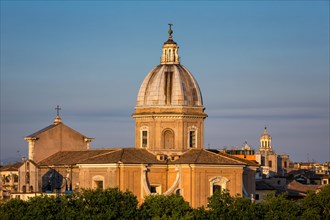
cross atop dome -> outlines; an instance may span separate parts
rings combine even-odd
[[[169,35],[169,39],[172,39],[172,35],[173,31],[172,32],[171,26],[174,24],[169,23],[168,26],[169,24],[169,29],[168,33]]]
[[[59,112],[61,109],[58,104],[57,107],[55,109],[57,112],[56,116],[54,120],[53,124],[56,125],[60,123],[62,123],[62,121],[59,115]]]
[[[178,48],[177,43],[173,41],[173,37],[172,36],[173,32],[172,28],[173,24],[169,23],[168,38],[168,39],[164,44],[162,50],[161,64],[177,64],[181,63],[179,61]]]

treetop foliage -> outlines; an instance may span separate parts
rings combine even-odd
[[[0,219],[8,220],[29,219],[39,220],[50,219],[83,219],[128,219],[173,220],[181,219],[186,220],[190,219],[195,220],[214,220],[241,219],[245,220],[252,219],[267,219],[272,220],[279,219],[330,219],[330,184],[318,192],[309,192],[305,198],[300,200],[288,200],[285,194],[277,196],[269,194],[265,202],[255,203],[244,197],[237,196],[231,197],[228,191],[216,192],[208,200],[208,206],[194,209],[190,207],[188,202],[181,196],[177,195],[151,195],[146,197],[143,203],[139,205],[136,196],[129,192],[123,192],[116,188],[112,188],[104,190],[85,190],[69,195],[63,195],[59,199],[47,196],[43,196],[31,198],[27,201],[12,199],[8,201],[0,201]]]

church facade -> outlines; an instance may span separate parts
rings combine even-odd
[[[177,44],[172,37],[173,32],[170,25],[167,41],[163,44],[161,62],[147,74],[139,90],[135,110],[132,116],[135,121],[135,148],[126,148],[90,149],[89,145],[93,138],[89,138],[72,129],[63,123],[58,113],[53,124],[25,138],[28,143],[29,151],[29,159],[23,162],[19,169],[18,193],[12,196],[34,195],[42,193],[54,193],[57,189],[63,193],[71,193],[84,188],[104,188],[116,187],[123,191],[132,191],[139,201],[143,202],[145,197],[151,194],[179,194],[194,207],[206,206],[208,198],[217,190],[228,189],[231,195],[240,195],[252,198],[255,192],[255,175],[258,164],[248,160],[230,155],[218,150],[204,150],[204,121],[207,116],[203,103],[202,95],[197,82],[190,71],[180,63]]]

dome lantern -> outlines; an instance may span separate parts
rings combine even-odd
[[[169,33],[168,39],[164,44],[162,48],[162,51],[161,64],[179,64],[179,58],[178,51],[179,47],[178,47],[176,42],[174,42],[172,37],[173,31],[171,27],[174,24],[169,24],[169,28],[168,35]]]

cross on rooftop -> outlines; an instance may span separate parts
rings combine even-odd
[[[59,112],[61,109],[58,104],[57,107],[55,109],[57,112],[57,116],[59,116]]]
[[[173,32],[171,28],[173,24],[171,23],[167,24],[169,25],[169,29],[168,34],[169,32],[169,37],[172,37],[172,34]]]

